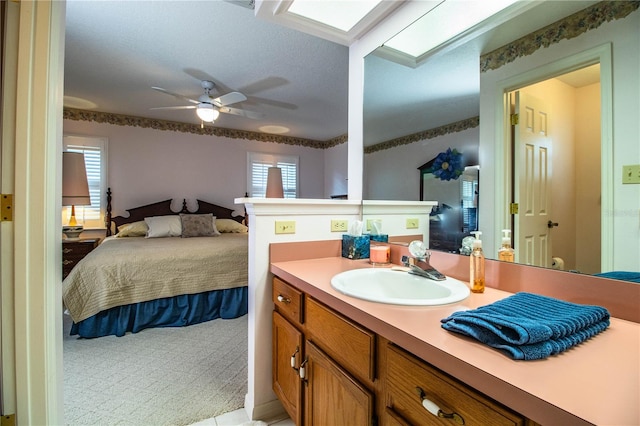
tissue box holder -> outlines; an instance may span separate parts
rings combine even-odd
[[[370,234],[370,239],[371,241],[380,242],[388,242],[388,234],[378,234],[376,235]]]
[[[364,259],[369,258],[370,254],[370,239],[368,235],[358,236],[346,235],[342,235],[342,257],[353,259]]]

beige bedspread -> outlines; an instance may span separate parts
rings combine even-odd
[[[192,294],[215,290],[246,286],[248,282],[248,234],[225,233],[215,237],[179,238],[152,238],[136,237],[107,239],[78,263],[63,282],[63,301],[72,318],[76,323],[107,309],[118,306],[185,294]]]

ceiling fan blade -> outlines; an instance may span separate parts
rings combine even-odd
[[[149,109],[151,110],[175,110],[190,109],[194,109],[198,107],[194,105],[195,106],[179,106],[159,107],[155,107]]]
[[[239,92],[231,92],[226,94],[219,97],[213,99],[212,102],[215,106],[222,107],[247,100],[246,96]]]
[[[220,107],[219,109],[221,113],[226,113],[240,116],[253,119],[259,119],[264,117],[264,114],[252,111],[235,108],[227,107]]]
[[[299,109],[297,105],[291,103],[269,99],[253,96],[249,96],[248,101],[253,104],[263,104],[268,105],[279,108],[291,110]]]
[[[199,101],[188,98],[184,96],[167,90],[159,87],[153,87],[151,88],[155,90],[175,97],[182,100],[197,104],[199,103]]]

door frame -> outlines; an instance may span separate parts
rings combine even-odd
[[[613,106],[612,49],[611,43],[606,43],[498,82],[495,94],[496,110],[495,125],[497,137],[494,164],[506,173],[496,173],[494,190],[496,206],[503,206],[495,209],[495,223],[503,226],[511,224],[511,215],[509,209],[511,197],[513,168],[511,162],[512,150],[510,141],[511,137],[509,92],[594,64],[600,63],[601,105],[601,212],[613,211]],[[601,270],[606,271],[613,269],[613,215],[601,214]]]

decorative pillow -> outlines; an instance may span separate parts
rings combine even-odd
[[[214,236],[220,235],[216,227],[215,218],[212,214],[180,214],[180,218],[182,223],[182,237],[185,238],[193,237]]]
[[[248,227],[232,219],[216,219],[216,226],[219,232],[224,233],[245,233],[248,231]]]
[[[121,225],[118,229],[117,237],[142,237],[147,235],[148,227],[145,221],[137,221],[129,224]]]
[[[170,237],[176,237],[181,236],[182,230],[180,217],[176,215],[170,215],[166,216],[162,216],[148,217],[143,220],[149,228],[146,235],[147,238]]]

